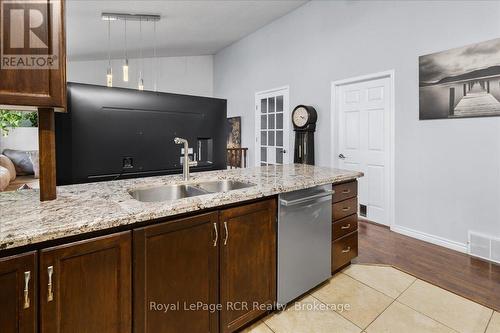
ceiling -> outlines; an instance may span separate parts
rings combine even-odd
[[[110,12],[140,14],[161,14],[161,20],[156,24],[157,56],[178,56],[209,55],[217,53],[218,51],[304,4],[305,0],[289,0],[216,1],[204,0],[194,1],[108,0],[104,1],[68,0],[66,4],[67,47],[69,60],[85,60],[108,59],[107,21],[101,21],[101,12]],[[111,21],[111,58],[119,58],[124,56],[124,21]],[[127,40],[129,57],[139,57],[140,44],[139,22],[127,22]],[[143,36],[142,43],[145,57],[152,56],[154,45],[153,23],[142,23]]]

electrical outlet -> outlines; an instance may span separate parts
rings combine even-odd
[[[125,169],[132,169],[134,167],[133,164],[133,158],[131,157],[124,157],[122,161],[122,168]]]

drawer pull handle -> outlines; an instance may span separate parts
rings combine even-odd
[[[346,249],[342,250],[342,253],[347,253],[351,251],[351,247],[349,245]]]
[[[346,189],[341,192],[344,194],[349,194],[350,193],[350,189]]]
[[[217,246],[218,236],[217,223],[213,223],[215,234],[215,238],[213,242],[213,246],[215,247]]]
[[[346,226],[341,226],[341,229],[345,229],[343,230],[348,229],[352,226],[351,225],[350,222],[349,224],[345,225]]]
[[[47,270],[48,276],[48,290],[47,301],[49,302],[53,301],[54,294],[53,296],[52,282],[53,268],[53,266],[48,266]]]
[[[227,221],[224,222],[225,234],[224,245],[227,245],[228,237],[229,236],[228,231]]]
[[[350,210],[350,207],[343,207],[342,209],[343,211],[347,211]]]
[[[25,273],[24,271],[24,284],[25,282],[24,291],[24,304],[23,308],[26,309],[30,307],[29,290],[29,285],[31,272],[30,271],[26,271]]]

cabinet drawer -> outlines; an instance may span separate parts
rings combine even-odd
[[[357,257],[358,253],[358,233],[357,231],[333,242],[332,247],[332,272],[349,263],[353,258]]]
[[[357,197],[356,197],[349,199],[336,203],[333,204],[333,221],[337,221],[347,216],[357,213],[357,208],[358,204]]]
[[[357,196],[357,181],[353,181],[351,182],[335,185],[333,187],[334,192],[333,197],[333,201],[334,203],[342,201],[347,199],[352,198]]]
[[[357,214],[354,214],[337,221],[335,221],[332,225],[332,240],[336,240],[352,232],[357,230],[358,222],[358,218]]]

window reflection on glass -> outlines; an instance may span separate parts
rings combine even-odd
[[[276,129],[283,129],[283,113],[277,113],[276,116]]]
[[[270,129],[274,129],[275,127],[275,115],[273,114],[269,114],[268,119],[268,128]]]
[[[265,131],[261,131],[261,145],[267,145],[267,132]]]
[[[274,146],[275,142],[275,137],[274,133],[276,132],[272,131],[269,131],[268,134],[268,145],[270,146]]]
[[[276,112],[283,112],[283,96],[277,96],[276,99]]]
[[[276,131],[276,146],[283,146],[283,131]]]
[[[266,162],[267,160],[267,149],[266,147],[262,147],[261,150],[261,160],[262,162]]]
[[[261,129],[266,129],[267,127],[267,116],[263,115],[262,117],[261,115]]]
[[[276,98],[272,97],[268,99],[269,103],[269,105],[268,112],[270,113],[274,113],[275,111],[275,99]]]
[[[281,148],[276,148],[276,163],[279,164],[283,164],[283,149]]]
[[[267,99],[261,99],[261,113],[266,113],[267,111]]]

